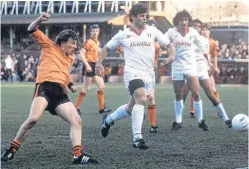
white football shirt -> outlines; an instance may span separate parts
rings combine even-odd
[[[169,44],[169,40],[166,39],[163,35],[161,31],[156,28],[152,26],[145,26],[144,30],[143,31],[140,35],[137,34],[129,28],[128,28],[123,31],[121,31],[114,36],[107,44],[107,48],[111,50],[118,48],[121,44],[124,48],[125,70],[134,70],[149,71],[153,71],[154,69],[155,51],[155,41],[157,40],[160,44],[160,45],[165,47]]]
[[[196,69],[196,59],[195,52],[196,46],[198,47],[200,51],[204,54],[206,54],[206,50],[201,42],[199,33],[194,29],[190,27],[188,31],[185,36],[182,36],[178,31],[176,27],[172,28],[170,28],[165,34],[164,36],[175,46],[175,52],[176,54],[175,59],[172,64],[172,72],[187,72],[190,70]]]
[[[198,71],[199,70],[208,70],[211,68],[209,68],[207,60],[204,56],[200,49],[196,46],[195,53],[197,64]],[[203,45],[207,54],[208,54],[208,58],[209,56],[209,40],[203,36],[200,35],[200,38],[201,42]]]

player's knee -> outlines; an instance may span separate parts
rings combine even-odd
[[[73,122],[72,126],[73,125],[80,128],[82,125],[82,121],[80,117],[79,116],[75,116],[73,119],[72,124]]]
[[[105,86],[104,83],[102,84],[98,84],[99,91],[100,90],[104,90]]]
[[[104,92],[104,88],[100,88],[99,87],[98,92]]]
[[[199,101],[200,100],[200,96],[199,91],[194,91],[193,93],[192,91],[192,96],[194,101]]]
[[[179,101],[183,99],[183,97],[182,93],[177,91],[176,93],[175,91],[175,97],[177,101]]]
[[[154,102],[154,97],[152,96],[148,96],[148,104],[154,104],[155,100]]]
[[[85,93],[85,95],[88,91],[89,93],[90,87],[85,87],[87,88],[82,88],[81,93]]]
[[[176,101],[178,101],[183,100],[183,99],[182,95],[176,95]]]
[[[39,118],[33,117],[29,117],[27,120],[28,128],[31,128],[36,125],[39,120]]]
[[[213,91],[211,90],[213,89],[206,89],[205,91],[206,95],[210,98],[214,98],[215,96]]]
[[[208,98],[209,98],[213,105],[213,106],[217,106],[220,102],[219,98],[216,97],[213,91],[209,91],[211,92],[206,93]]]
[[[135,99],[137,105],[138,104],[145,105],[147,102],[147,97],[145,96],[139,96],[139,97]]]

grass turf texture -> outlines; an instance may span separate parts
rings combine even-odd
[[[157,120],[159,128],[159,134],[150,134],[147,117],[143,124],[143,135],[146,142],[150,147],[146,152],[132,148],[131,119],[129,118],[117,122],[112,127],[107,138],[102,138],[100,134],[102,115],[98,115],[96,89],[94,86],[87,95],[81,107],[83,127],[83,144],[87,153],[99,160],[99,165],[90,165],[83,167],[91,169],[95,168],[104,169],[128,168],[159,169],[172,168],[176,169],[191,168],[208,168],[212,169],[217,168],[238,168],[248,166],[248,132],[239,133],[228,128],[221,119],[217,117],[217,112],[201,89],[201,94],[203,102],[204,118],[205,118],[210,130],[205,132],[198,128],[197,119],[191,119],[189,113],[189,98],[184,109],[183,128],[178,131],[171,131],[169,130],[174,120],[174,111],[173,106],[174,96],[172,85],[156,85]],[[69,125],[57,116],[53,116],[45,111],[40,121],[32,130],[31,133],[22,145],[20,149],[13,160],[6,163],[1,163],[1,168],[10,169],[16,168],[21,169],[44,169],[58,168],[62,169],[71,168],[79,168],[76,166],[72,166],[71,143],[69,137]],[[34,91],[34,83],[21,83],[15,84],[1,83],[1,150],[9,147],[9,143],[14,137],[20,126],[28,116],[31,103]],[[217,86],[221,98],[224,106],[230,118],[239,113],[243,113],[247,114],[248,108],[248,86],[232,87],[227,86],[223,87]],[[123,84],[106,84],[105,95],[105,100],[108,106],[114,110],[121,105],[127,102],[127,93]],[[70,98],[74,104],[78,93],[83,84],[77,84],[78,90],[76,94],[70,94]]]

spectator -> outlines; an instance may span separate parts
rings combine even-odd
[[[7,72],[2,64],[0,64],[1,72],[1,80],[9,81],[8,80],[8,72]]]
[[[243,51],[242,55],[241,56],[242,59],[247,59],[248,52],[247,51]]]
[[[25,67],[24,56],[25,56],[27,55],[21,56],[22,55],[18,55],[18,59],[17,57],[18,61],[17,66],[17,73],[20,79],[20,81],[23,81],[24,79],[23,74],[24,69],[25,71]]]
[[[23,74],[25,81],[27,81],[31,82],[35,80],[34,77],[34,72],[31,68],[31,63],[29,63],[27,67],[25,69],[23,73]]]
[[[5,66],[8,73],[8,75],[11,79],[13,83],[14,82],[13,79],[13,74],[12,73],[14,68],[13,65],[14,67],[14,62],[10,55],[7,55],[7,58],[5,60]]]

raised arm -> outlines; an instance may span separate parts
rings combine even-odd
[[[38,29],[39,24],[44,21],[47,21],[50,16],[48,13],[42,13],[37,19],[30,24],[27,30],[29,31],[29,32],[33,37],[38,44],[43,48],[49,47],[52,41],[42,32]]]
[[[35,31],[41,22],[47,21],[50,16],[50,14],[44,12],[39,16],[41,17],[39,17],[29,25],[28,30],[30,32],[31,32]]]

